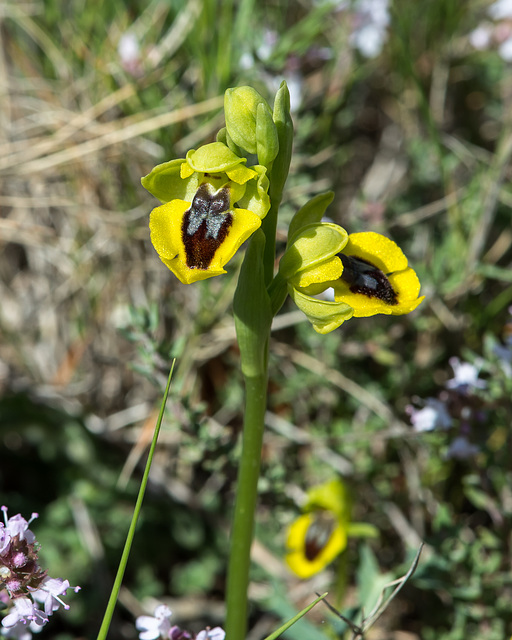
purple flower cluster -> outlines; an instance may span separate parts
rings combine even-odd
[[[154,616],[140,615],[136,620],[136,627],[139,632],[139,640],[156,640],[160,638],[167,640],[225,640],[225,631],[221,627],[209,628],[201,631],[196,635],[192,634],[170,623],[170,618],[172,614],[171,610],[165,605],[160,605],[155,608]]]
[[[4,523],[0,523],[0,600],[9,611],[1,623],[0,636],[22,640],[30,640],[33,632],[38,633],[48,621],[49,617],[61,606],[69,610],[69,606],[60,599],[70,587],[77,593],[80,587],[71,587],[67,580],[51,578],[38,564],[38,545],[29,525],[39,515],[34,512],[28,522],[19,514],[10,518],[7,517],[7,507],[2,505],[1,509],[4,513]]]
[[[487,383],[479,378],[481,363],[473,364],[462,362],[457,357],[452,357],[449,361],[454,373],[454,377],[446,381],[444,388],[439,394],[437,398],[417,399],[415,403],[421,405],[420,409],[410,405],[406,409],[415,431],[422,432],[441,429],[448,430],[458,426],[458,434],[452,441],[446,453],[446,458],[459,460],[471,458],[479,452],[479,448],[471,442],[469,438],[473,426],[481,423],[485,416],[482,410],[482,401],[474,392],[479,389],[486,389]]]

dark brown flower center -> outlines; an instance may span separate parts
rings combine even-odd
[[[314,519],[308,528],[305,538],[305,556],[308,561],[312,561],[320,554],[327,544],[333,532],[335,525],[335,519],[332,513],[325,511],[319,511],[314,514]]]
[[[230,211],[230,192],[227,186],[218,191],[211,193],[207,184],[203,183],[197,190],[189,210],[185,213],[182,224],[182,238],[186,254],[187,267],[207,270],[217,250],[227,236],[233,221],[233,215]]]
[[[341,277],[349,286],[351,293],[359,293],[371,298],[376,298],[389,305],[398,305],[398,296],[396,291],[392,287],[387,275],[377,267],[364,259],[356,256],[347,256],[343,254],[338,254],[343,264],[343,272]]]

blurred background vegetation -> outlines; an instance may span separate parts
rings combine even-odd
[[[290,304],[277,320],[271,346],[270,391],[252,584],[251,640],[259,640],[322,591],[332,590],[332,604],[352,618],[363,605],[368,612],[383,584],[406,573],[422,539],[426,543],[419,568],[367,637],[400,640],[500,640],[512,634],[511,526],[512,522],[511,372],[496,348],[508,337],[512,291],[511,159],[512,151],[512,69],[501,46],[512,30],[510,18],[490,18],[485,0],[431,0],[427,3],[393,0],[376,51],[362,49],[354,35],[362,19],[353,3],[312,0],[138,0],[89,3],[78,0],[0,0],[0,500],[13,514],[41,513],[32,527],[42,545],[41,561],[51,574],[82,586],[69,611],[55,618],[42,633],[59,640],[95,637],[119,559],[170,361],[177,357],[177,370],[142,516],[111,638],[137,638],[133,619],[163,601],[173,610],[175,623],[196,630],[223,622],[222,601],[243,398],[230,304],[242,255],[235,257],[226,276],[184,287],[163,267],[149,241],[148,213],[156,203],[139,182],[154,165],[213,139],[222,122],[222,94],[227,87],[250,83],[271,101],[283,77],[290,85],[296,134],[295,151],[278,230],[282,250],[290,216],[312,196],[330,188],[337,194],[327,214],[350,232],[376,230],[399,242],[419,275],[426,300],[412,316],[353,319],[328,336],[318,336]],[[340,475],[353,495],[353,519],[377,526],[380,536],[368,543],[352,540],[339,562],[306,582],[296,579],[283,564],[286,527],[297,515],[308,487]],[[410,423],[411,406],[422,407],[421,399],[442,397],[453,357],[477,364],[486,388],[473,390],[449,429],[418,430]],[[286,636],[298,640],[342,637],[342,622],[321,605]],[[478,26],[495,29],[484,46],[475,40]],[[461,436],[471,445],[464,455],[454,453],[453,442]]]

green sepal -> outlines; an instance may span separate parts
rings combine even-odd
[[[321,334],[326,334],[336,329],[345,321],[351,318],[353,314],[353,309],[344,303],[326,301],[313,298],[302,293],[290,286],[288,290],[290,296],[298,307],[307,317],[312,324],[315,331]]]
[[[254,377],[264,375],[266,371],[266,358],[267,350],[265,346],[268,341],[272,319],[271,302],[265,286],[263,260],[263,255],[265,244],[265,236],[259,228],[251,237],[242,266],[234,298],[233,307],[237,337],[241,359],[241,368],[245,377]]]
[[[342,251],[348,240],[348,233],[339,226],[332,223],[310,224],[301,228],[300,233],[296,234],[294,241],[288,248],[280,261],[279,270],[283,277],[289,280],[307,270],[329,264],[330,260]],[[329,281],[333,280],[341,275],[341,260],[340,265],[340,273],[333,276],[326,276],[323,281]]]
[[[315,223],[319,223],[322,219],[327,208],[334,198],[334,192],[328,191],[317,195],[310,200],[296,212],[291,221],[288,230],[288,246],[292,243],[295,235],[305,226]]]
[[[186,159],[175,159],[155,166],[150,173],[141,179],[141,183],[143,187],[164,204],[173,199],[187,200],[188,192],[188,184],[180,178],[180,166]],[[194,187],[197,189],[198,184]]]
[[[187,152],[186,157],[186,161],[194,171],[201,172],[227,172],[241,164],[246,164],[246,158],[240,157],[232,151],[224,144],[220,142],[214,142],[201,146],[196,150],[192,149]]]

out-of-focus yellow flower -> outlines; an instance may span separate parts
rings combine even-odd
[[[329,564],[346,548],[348,536],[377,536],[377,531],[373,526],[362,523],[351,523],[351,504],[344,485],[340,480],[336,479],[308,490],[308,497],[303,509],[304,513],[295,520],[288,528],[286,544],[287,550],[286,561],[290,569],[300,578],[306,579],[319,572]]]
[[[230,260],[241,245],[260,225],[270,206],[266,169],[261,166],[245,167],[246,159],[239,157],[219,141],[187,152],[187,158],[175,160],[157,166],[142,181],[143,186],[165,204],[151,211],[150,226],[151,240],[162,261],[183,283],[187,284],[225,273],[224,265]]]
[[[286,561],[289,567],[299,578],[306,579],[319,572],[329,564],[345,549],[347,542],[347,535],[346,528],[328,511],[317,510],[300,516],[292,524],[289,528],[286,544],[288,551],[286,557]]]

